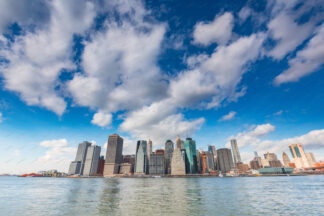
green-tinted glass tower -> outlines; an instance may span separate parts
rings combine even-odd
[[[184,141],[184,146],[187,160],[186,161],[186,173],[191,174],[195,174],[197,169],[197,162],[196,149],[196,145],[195,141],[190,138],[187,138],[185,142]]]

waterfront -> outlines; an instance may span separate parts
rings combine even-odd
[[[289,177],[222,178],[80,178],[76,179],[64,178],[32,178],[0,177],[0,215],[10,216],[15,215],[90,215],[324,215],[324,176],[291,176]]]

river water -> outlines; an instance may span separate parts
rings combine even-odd
[[[97,178],[70,179],[66,178],[34,178],[0,177],[0,216],[23,215],[71,215],[75,216],[86,215],[206,215],[324,215],[324,176],[291,176],[289,177],[254,177],[232,178],[123,178],[119,179]]]

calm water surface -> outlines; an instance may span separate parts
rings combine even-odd
[[[0,177],[0,215],[6,216],[17,215],[99,215],[324,215],[324,176],[304,176],[300,177],[273,177],[219,178],[153,178],[138,179],[134,178],[112,179],[101,178],[89,179],[45,178],[32,178]]]

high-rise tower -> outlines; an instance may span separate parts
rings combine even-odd
[[[234,167],[233,165],[233,161],[232,157],[231,150],[227,148],[220,148],[222,149],[217,149],[218,168],[222,173],[225,173],[229,171]]]
[[[97,175],[98,166],[99,162],[100,156],[101,147],[96,145],[91,145],[93,146],[88,147],[86,159],[84,169],[83,175],[88,176],[93,176]]]
[[[174,144],[171,140],[167,140],[165,144],[165,161],[166,167],[165,165],[166,170],[166,174],[170,174],[171,172],[171,160],[172,154],[174,150]]]
[[[197,164],[196,149],[196,145],[195,141],[190,138],[186,138],[186,141],[184,142],[184,146],[186,154],[186,156],[188,160],[186,166],[186,172],[190,174],[195,174],[197,169]]]
[[[147,174],[148,172],[148,165],[147,148],[147,141],[143,140],[138,140],[140,141],[137,141],[136,149],[135,162],[135,173],[138,174]]]
[[[86,157],[89,145],[90,147],[92,143],[85,141],[78,145],[78,148],[76,156],[75,161],[71,162],[71,163],[68,174],[71,175],[75,175],[75,174],[79,175],[83,175],[84,166],[85,166]]]
[[[149,139],[147,147],[147,152],[148,160],[150,160],[150,156],[152,153],[152,146],[153,144],[151,140]]]
[[[176,148],[181,149],[181,141],[179,136],[177,136],[176,143]]]
[[[236,166],[237,163],[241,163],[242,162],[241,159],[239,151],[237,144],[237,143],[236,139],[233,139],[229,142],[231,142],[231,145],[233,153],[234,165]]]
[[[104,169],[104,176],[109,176],[120,173],[119,172],[119,167],[123,160],[122,154],[123,148],[123,138],[116,134],[114,134],[109,136],[108,141],[107,147],[105,164]]]
[[[310,167],[309,163],[307,159],[307,157],[301,144],[297,143],[299,144],[293,144],[289,145],[289,148],[293,158],[294,158],[294,161],[296,168],[306,168]]]

